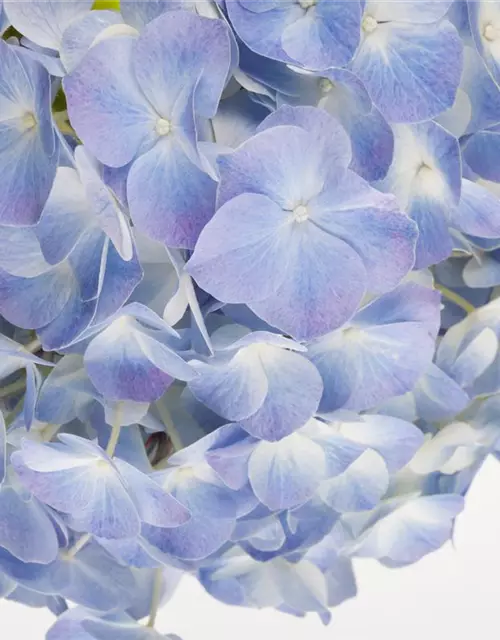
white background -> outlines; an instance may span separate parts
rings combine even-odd
[[[369,560],[360,560],[356,563],[359,591],[358,597],[336,608],[332,624],[325,628],[315,615],[299,620],[274,611],[258,611],[229,607],[212,600],[193,579],[185,578],[174,597],[159,614],[157,628],[164,633],[177,633],[184,640],[488,640],[499,640],[500,583],[500,463],[489,458],[478,475],[469,493],[465,511],[458,519],[454,541],[415,565],[402,569],[389,570]],[[0,640],[42,640],[53,619],[49,612],[29,609],[3,600],[0,604]]]

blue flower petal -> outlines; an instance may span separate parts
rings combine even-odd
[[[93,4],[93,0],[74,0],[70,2],[52,2],[36,0],[23,0],[23,2],[7,2],[6,7],[8,16],[13,26],[22,34],[41,47],[55,50],[59,50],[63,33],[70,23],[89,12]]]
[[[373,189],[357,175],[349,170],[345,172],[332,171],[321,194],[311,200],[309,207],[311,219],[321,229],[341,240],[354,249],[363,262],[366,271],[367,289],[375,293],[383,293],[394,288],[414,265],[414,246],[417,235],[415,225],[404,215],[397,210],[397,206],[392,196],[384,195]],[[391,265],[383,258],[388,250],[391,254]]]
[[[230,20],[240,38],[255,52],[270,58],[315,69],[323,69],[338,65],[345,65],[351,59],[359,41],[360,7],[359,2],[326,2],[321,0],[308,12],[297,3],[289,2],[271,3],[267,2],[251,3],[240,1],[228,3],[227,7]]]
[[[425,555],[439,548],[450,538],[454,519],[463,509],[463,499],[460,495],[445,494],[396,500],[381,507],[380,511],[375,513],[374,521],[352,545],[351,552],[358,556],[376,558],[390,566],[402,566],[416,561]]]
[[[5,422],[2,411],[0,411],[0,485],[4,482],[6,473],[7,459],[7,439]]]
[[[382,401],[409,391],[431,363],[434,350],[434,342],[439,324],[439,294],[415,284],[406,284],[374,301],[359,312],[345,328],[326,335],[309,344],[309,356],[323,377],[324,392],[320,406],[320,411],[332,411],[340,408],[362,410],[374,407]],[[417,350],[413,347],[417,343],[421,347]]]
[[[190,518],[189,511],[183,507],[180,503],[167,493],[152,479],[123,460],[116,459],[115,464],[125,482],[130,494],[136,505],[142,522],[159,527],[173,527],[186,523]]]
[[[132,71],[132,58],[135,40],[129,36],[105,40],[92,47],[78,67],[64,79],[64,88],[67,98],[70,120],[78,135],[94,156],[104,163],[112,167],[120,167],[129,163],[136,155],[149,149],[157,138],[154,128],[158,116],[143,94]]]
[[[192,367],[185,362],[167,342],[172,332],[166,323],[162,330],[149,329],[140,324],[135,318],[133,309],[125,307],[108,326],[91,341],[85,352],[85,367],[92,382],[104,396],[117,400],[133,400],[137,402],[153,402],[162,395],[175,378],[186,380],[192,379],[196,374]],[[158,318],[160,327],[164,323]]]
[[[493,182],[500,182],[500,172],[498,162],[500,155],[500,125],[497,124],[478,132],[466,139],[463,149],[463,155],[464,159],[472,170],[480,177]]]
[[[462,65],[462,43],[454,27],[447,20],[434,24],[416,25],[394,22],[375,24],[375,28],[366,34],[352,64],[353,71],[363,80],[375,104],[390,122],[416,122],[432,118],[453,105],[460,80]]]
[[[21,49],[0,41],[0,134],[2,141],[0,148],[0,223],[17,226],[36,224],[38,220],[53,183],[58,159],[58,155],[51,118],[50,95],[50,78],[46,71],[37,63],[32,61]]]
[[[352,512],[370,510],[376,507],[380,500],[386,493],[389,486],[389,474],[383,459],[374,450],[367,450],[352,463],[346,471],[338,476],[327,481],[320,487],[320,494],[323,500],[333,509],[339,512]]]
[[[123,23],[120,14],[115,11],[102,11],[93,11],[82,15],[74,20],[65,28],[61,38],[59,48],[61,61],[66,71],[70,73],[77,67],[93,44],[98,35],[107,28],[115,25]]]
[[[142,32],[135,47],[133,59],[133,68],[139,85],[156,112],[169,119],[179,96],[196,87],[194,102],[195,112],[204,117],[211,117],[216,113],[221,94],[229,74],[231,61],[231,43],[228,29],[224,21],[205,18],[186,11],[169,11],[148,24]]]
[[[278,440],[290,434],[309,420],[315,413],[319,405],[323,389],[321,377],[316,369],[301,355],[288,351],[268,347],[259,351],[259,355],[268,381],[268,388],[266,397],[261,407],[254,414],[247,418],[239,421],[240,426],[256,438],[273,441]],[[297,393],[298,388],[301,392]]]
[[[395,194],[400,205],[418,225],[419,233],[416,250],[416,268],[422,268],[440,261],[449,256],[453,247],[448,227],[452,219],[452,211],[459,201],[461,185],[461,165],[460,150],[457,139],[435,122],[426,122],[414,125],[398,125],[393,127],[395,140],[394,160],[385,179],[380,186],[383,190]]]
[[[7,551],[24,562],[47,564],[55,560],[58,553],[58,539],[52,521],[43,506],[35,499],[26,500],[12,486],[3,486],[0,490],[0,512],[3,524],[0,533],[0,546]]]
[[[256,447],[249,460],[249,478],[253,491],[262,503],[273,510],[284,509],[297,506],[305,502],[312,496],[324,477],[326,470],[325,458],[321,447],[300,433],[294,433],[276,442],[261,441]]]
[[[389,3],[384,0],[368,0],[366,4],[366,11],[380,22],[393,21],[403,22],[413,24],[428,24],[436,22],[443,18],[455,0],[393,0]]]
[[[499,35],[498,28],[498,23],[500,16],[499,8],[496,2],[490,2],[483,0],[467,0],[468,13],[471,33],[476,47],[479,53],[484,60],[487,66],[489,71],[497,83],[500,79],[500,58],[497,43]]]
[[[193,248],[200,233],[215,211],[216,184],[212,178],[204,172],[186,155],[185,148],[173,134],[156,144],[154,148],[136,160],[131,167],[127,183],[127,196],[133,221],[139,230],[151,237],[171,247]]]
[[[20,451],[14,453],[11,459],[24,485],[30,489],[42,502],[73,517],[73,525],[82,531],[87,531],[101,537],[112,538],[123,538],[132,537],[139,533],[139,520],[136,509],[127,492],[117,471],[96,445],[90,446],[85,445],[88,441],[75,436],[63,435],[66,446],[58,444],[44,445],[25,440]]]

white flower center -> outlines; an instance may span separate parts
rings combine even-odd
[[[299,3],[301,7],[305,10],[306,10],[310,8],[316,4],[317,0],[299,0]]]
[[[156,133],[160,136],[166,136],[170,134],[172,130],[172,127],[171,122],[165,119],[161,118],[159,118],[156,123],[155,128]]]
[[[307,221],[309,217],[307,207],[301,204],[294,208],[293,213],[294,220],[299,223],[301,223]]]
[[[372,16],[368,15],[363,18],[362,25],[362,29],[367,33],[371,33],[377,29],[378,23],[376,19]]]
[[[26,112],[21,118],[21,126],[23,130],[24,131],[28,131],[32,129],[37,126],[37,121],[35,115],[31,112]]]
[[[490,23],[485,26],[485,27],[483,31],[483,35],[485,39],[491,42],[497,39],[498,36],[498,32],[496,28]]]
[[[335,85],[327,78],[321,78],[319,82],[319,86],[322,93],[328,93],[333,89]]]

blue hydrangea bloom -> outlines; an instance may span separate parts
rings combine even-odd
[[[157,611],[171,596],[184,572],[195,576],[210,595],[227,604],[274,609],[298,617],[313,612],[328,624],[332,608],[356,595],[355,557],[370,557],[391,568],[416,562],[448,541],[474,478],[487,456],[500,458],[499,401],[500,170],[499,3],[480,0],[123,0],[118,3],[87,0],[0,0],[0,596],[28,607],[45,607],[57,617],[46,640],[180,640],[156,625]]]
[[[219,162],[221,180],[218,192],[218,211],[203,231],[188,265],[189,272],[200,285],[221,301],[231,303],[246,303],[262,319],[299,339],[311,338],[338,327],[352,315],[366,291],[381,293],[394,287],[413,265],[416,233],[413,224],[397,210],[394,200],[377,192],[347,168],[350,160],[350,146],[346,133],[325,113],[304,108],[282,108],[266,120],[259,133],[230,154],[222,156]],[[388,250],[388,242],[392,243],[391,253],[394,259],[389,270],[381,255]],[[370,229],[370,234],[363,234],[363,227]]]

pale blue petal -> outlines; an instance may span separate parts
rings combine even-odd
[[[352,422],[343,422],[340,428],[340,434],[351,440],[375,451],[382,457],[390,473],[394,473],[406,465],[412,458],[423,443],[424,437],[420,429],[409,422],[383,415],[363,415],[360,421]]]
[[[41,65],[29,59],[20,48],[11,46],[0,40],[0,165],[2,169],[0,176],[0,221],[4,224],[16,226],[31,225],[38,221],[54,180],[58,157],[50,111],[50,77]]]
[[[201,233],[194,252],[186,267],[188,272],[204,289],[223,302],[239,303],[264,298],[274,293],[285,276],[287,266],[286,247],[290,247],[293,226],[284,224],[286,220],[286,213],[266,196],[249,193],[240,195],[223,205]]]
[[[58,167],[53,186],[43,211],[41,219],[34,230],[40,244],[40,248],[46,261],[51,265],[56,265],[66,259],[93,223],[93,214],[82,183],[78,174],[73,168],[65,167]]]
[[[12,462],[24,485],[32,491],[41,501],[58,510],[71,515],[73,519],[73,526],[82,531],[88,531],[98,536],[108,538],[121,538],[132,537],[139,533],[139,521],[135,507],[129,497],[117,472],[107,460],[84,450],[78,449],[73,453],[71,448],[58,445],[42,445],[24,440],[21,451],[12,454]],[[71,441],[72,446],[82,446],[86,441],[78,438]],[[47,462],[39,458],[43,455],[47,456]]]
[[[450,211],[446,204],[424,195],[415,195],[408,208],[408,214],[418,227],[419,232],[416,251],[415,269],[421,269],[440,262],[451,256],[454,246],[454,242],[449,230],[447,216]]]
[[[5,422],[2,411],[0,409],[0,485],[4,482],[5,478],[7,461],[7,439]]]
[[[451,537],[454,518],[463,510],[463,497],[451,494],[418,497],[405,501],[396,502],[392,508],[389,504],[381,512],[378,520],[361,535],[353,545],[353,553],[359,556],[376,558],[393,566],[405,565],[416,561],[425,555],[441,547]]]
[[[211,117],[216,113],[218,104],[230,70],[231,58],[231,43],[228,29],[224,21],[208,19],[186,11],[169,11],[147,25],[142,32],[135,47],[133,59],[133,67],[137,81],[149,101],[162,117],[170,119],[178,97],[196,87],[194,105],[196,113],[205,117]]]
[[[339,512],[346,512],[370,510],[377,506],[389,487],[389,474],[383,459],[374,451],[367,450],[353,462],[345,472],[338,476],[325,482],[320,489],[320,494],[323,500],[333,509]]]
[[[234,490],[238,490],[245,486],[248,482],[248,459],[257,441],[236,425],[225,425],[215,431],[215,440],[205,454],[205,458],[209,465],[217,474],[227,486]]]
[[[500,182],[500,172],[498,159],[500,156],[500,126],[498,124],[476,133],[466,139],[463,149],[463,153],[464,159],[472,170],[480,177],[493,182]]]
[[[79,145],[75,150],[74,155],[80,178],[85,189],[85,194],[101,228],[111,240],[116,250],[124,261],[130,261],[134,254],[134,248],[131,230],[125,214],[116,197],[105,184],[102,175],[103,169],[83,146]]]
[[[180,503],[162,489],[154,480],[123,460],[116,458],[115,463],[117,468],[125,482],[131,496],[135,503],[142,522],[159,527],[173,527],[186,523],[190,518],[189,511],[183,507]]]
[[[355,1],[350,2],[325,0],[320,0],[313,9],[285,28],[281,38],[281,45],[286,55],[304,67],[311,69],[323,69],[335,66],[343,66],[350,61],[359,43],[360,13],[359,3]]]
[[[364,82],[375,104],[390,122],[416,122],[431,118],[453,106],[460,81],[462,65],[462,43],[454,27],[447,20],[435,24],[415,25],[393,22],[378,24],[374,31],[366,35],[353,62],[353,70]]]
[[[383,190],[396,196],[400,205],[418,225],[419,233],[416,250],[416,268],[421,268],[440,261],[450,254],[453,247],[448,228],[451,212],[459,202],[461,186],[461,166],[460,149],[457,139],[435,122],[426,122],[413,125],[398,125],[393,127],[395,140],[394,160],[384,181],[379,185]]]
[[[120,10],[126,22],[139,30],[147,24],[167,11],[174,11],[180,9],[190,10],[195,3],[190,0],[148,0],[148,3],[141,0],[122,0],[120,3]]]
[[[427,24],[436,22],[443,18],[455,0],[389,0],[367,0],[365,7],[365,12],[374,17],[380,22],[392,21],[403,22],[407,22],[411,24]]]
[[[18,326],[25,328],[38,328],[46,325],[54,320],[61,312],[72,295],[74,287],[74,277],[67,265],[63,264],[38,277],[32,278],[21,278],[11,275],[0,269],[0,313],[9,321]]]
[[[152,238],[172,247],[193,248],[200,233],[215,212],[216,184],[213,179],[192,162],[178,138],[175,133],[160,141],[147,153],[143,155],[134,162],[129,173],[127,183],[127,196],[132,218],[138,229]]]
[[[323,230],[346,243],[355,251],[363,262],[366,272],[366,286],[369,291],[380,293],[393,289],[414,265],[414,250],[417,233],[415,225],[403,214],[398,211],[396,201],[392,196],[380,193],[350,170],[343,172],[332,170],[322,192],[308,204],[313,223]],[[388,250],[392,254],[391,266],[384,258]]]
[[[71,73],[77,67],[93,44],[97,36],[108,27],[123,23],[119,13],[112,11],[101,10],[87,13],[72,21],[63,32],[59,47],[61,60],[67,73]]]
[[[5,486],[0,489],[0,510],[2,521],[0,529],[0,546],[16,557],[24,562],[32,562],[47,564],[53,561],[58,553],[58,539],[52,522],[41,504],[35,499],[25,500],[13,487]]]
[[[277,442],[269,442],[263,441],[257,445],[249,460],[249,478],[253,491],[262,503],[273,510],[295,507],[307,501],[313,495],[326,473],[325,457],[320,446],[298,433],[294,433]]]
[[[464,67],[461,84],[461,89],[465,92],[470,104],[470,118],[464,133],[471,134],[496,124],[498,120],[498,110],[500,106],[500,94],[496,83],[488,71],[487,67],[475,48],[468,46],[464,48]]]
[[[498,40],[499,34],[497,25],[500,17],[500,11],[497,3],[484,0],[467,0],[470,28],[475,45],[479,53],[484,60],[487,66],[489,71],[497,83],[500,79],[500,57],[498,47]]]
[[[20,2],[12,0],[5,0],[4,5],[12,25],[21,33],[39,46],[55,50],[59,50],[63,33],[73,20],[83,16],[92,8],[93,0],[52,1],[48,0],[24,0]]]
[[[132,599],[134,594],[135,580],[131,569],[121,565],[97,543],[90,542],[72,558],[61,557],[55,564],[52,570],[51,581],[54,589],[64,597],[73,602],[97,611],[109,611],[132,604]]]
[[[220,181],[217,197],[218,208],[235,196],[246,193],[264,194],[284,209],[292,209],[300,202],[305,203],[320,193],[329,170],[345,160],[347,150],[346,145],[346,138],[328,116],[320,116],[321,112],[315,112],[314,118],[318,114],[318,126],[311,124],[306,129],[292,125],[280,125],[260,132],[248,140],[232,153],[220,156],[218,163],[220,174]],[[290,111],[286,108],[278,112],[278,118],[291,116],[303,123],[305,111]],[[322,127],[326,128],[329,136],[334,135],[332,146],[317,142]],[[335,142],[341,143],[340,154]],[[274,120],[271,114],[269,122]]]
[[[142,327],[132,315],[128,315],[125,310],[123,315],[119,315],[109,326],[92,340],[85,352],[85,367],[92,382],[104,396],[117,400],[133,400],[139,402],[151,402],[157,400],[172,382],[174,378],[189,380],[196,375],[194,371],[165,341],[165,333]]]
[[[455,209],[451,215],[451,221],[452,225],[468,235],[476,236],[482,238],[500,238],[500,199],[488,190],[479,184],[463,179],[462,184],[462,192],[459,206]]]
[[[348,166],[351,160],[351,144],[348,136],[342,127],[327,112],[310,107],[293,107],[285,105],[268,115],[259,127],[258,131],[264,131],[273,127],[286,125],[299,127],[307,132],[310,141],[316,149],[327,155],[329,165],[334,164],[344,168]]]
[[[284,280],[272,296],[261,301],[250,301],[249,306],[260,317],[273,326],[277,327],[299,340],[312,338],[326,333],[342,324],[352,315],[359,303],[365,290],[366,270],[359,255],[345,242],[324,231],[313,223],[292,226],[293,234],[288,244],[288,255],[287,272]]]
[[[315,367],[302,356],[289,351],[269,347],[260,350],[259,354],[268,382],[268,388],[266,398],[258,411],[246,419],[240,420],[239,425],[254,437],[272,441],[279,440],[288,435],[306,423],[315,413],[318,408],[323,390],[321,377]]]
[[[258,3],[232,2],[227,5],[230,20],[241,39],[255,52],[270,58],[298,64],[309,68],[322,69],[338,65],[345,65],[351,58],[359,41],[360,9],[359,2],[319,2],[307,13],[295,3]]]
[[[94,155],[102,162],[112,167],[120,167],[129,163],[136,155],[149,149],[157,138],[155,131],[155,124],[158,116],[143,94],[133,74],[131,61],[135,40],[129,37],[119,37],[103,41],[92,47],[80,65],[64,79],[64,87],[68,104],[68,111],[71,122],[79,137]]]
[[[469,405],[471,400],[466,392],[450,377],[434,364],[431,364],[425,375],[419,380],[413,391],[417,409],[418,416],[427,421],[438,422],[451,418],[459,414]]]
[[[268,393],[269,385],[265,370],[259,356],[258,350],[250,348],[243,348],[228,361],[217,362],[213,364],[193,361],[191,363],[199,375],[189,382],[189,387],[194,396],[213,411],[228,420],[241,420],[254,414],[263,404]]]
[[[439,325],[439,293],[412,283],[398,287],[395,291],[376,300],[362,310],[345,329],[328,334],[309,345],[309,356],[323,377],[324,392],[320,406],[320,411],[332,411],[340,408],[362,410],[373,407],[383,401],[411,390],[419,378],[431,363],[434,350],[434,342]],[[419,344],[419,349],[415,349],[415,344]]]

